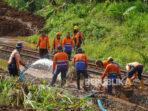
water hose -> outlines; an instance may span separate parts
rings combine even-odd
[[[99,107],[101,111],[107,111],[105,108],[104,109],[102,103],[100,99],[98,99],[97,102]],[[82,97],[85,98],[92,98],[96,96],[93,94],[90,95]]]
[[[104,109],[102,103],[100,99],[98,99],[97,102],[99,107],[101,111],[106,111],[108,110]]]
[[[21,79],[22,82],[25,82],[23,75],[24,72],[28,70],[31,66],[32,65],[29,66],[19,73],[19,75]]]

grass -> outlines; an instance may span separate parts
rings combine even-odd
[[[67,32],[71,32],[71,37],[73,30],[73,26],[78,25],[80,28],[80,30],[84,36],[85,40],[85,44],[81,45],[87,55],[89,59],[101,59],[105,60],[111,55],[117,63],[118,62],[121,66],[125,66],[129,62],[137,61],[143,63],[145,66],[145,70],[148,70],[148,63],[146,62],[148,58],[147,56],[141,56],[143,55],[147,55],[148,45],[148,38],[147,40],[148,32],[148,8],[147,4],[138,0],[131,2],[118,2],[120,3],[114,2],[112,3],[107,0],[105,3],[102,3],[86,1],[84,3],[80,2],[75,3],[75,4],[68,2],[65,7],[61,8],[60,12],[56,15],[56,10],[65,2],[61,0],[58,1],[56,6],[52,6],[51,4],[46,3],[48,1],[44,0],[45,4],[41,5],[42,6],[34,11],[35,14],[42,16],[46,18],[46,23],[43,29],[47,31],[50,39],[50,45],[54,39],[57,32],[62,32],[62,38],[64,38]],[[40,35],[36,34],[26,39],[29,42],[36,43],[39,36]],[[140,53],[137,51],[139,49]]]
[[[4,105],[13,106],[18,106],[24,108],[31,108],[39,110],[47,110],[52,111],[50,110],[59,111],[70,110],[68,111],[74,110],[93,111],[95,110],[90,107],[92,106],[88,106],[87,103],[89,102],[82,98],[73,97],[69,92],[63,89],[57,88],[52,88],[45,85],[40,85],[36,86],[34,85],[30,85],[27,83],[20,83],[18,79],[16,78],[10,78],[8,79],[0,78],[0,104]]]
[[[3,59],[0,59],[0,68],[4,70],[6,70],[7,66],[7,61]]]

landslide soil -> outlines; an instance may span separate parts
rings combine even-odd
[[[17,11],[13,9],[0,0],[0,36],[28,36],[38,32],[40,28],[41,29],[44,26],[45,20],[44,18],[33,14],[29,12],[19,11]]]

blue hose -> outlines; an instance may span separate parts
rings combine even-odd
[[[82,98],[90,98],[94,97],[93,93],[92,95],[85,96]]]
[[[31,65],[29,66],[19,73],[19,75],[21,79],[22,82],[25,82],[23,75],[23,73],[31,67]]]
[[[99,107],[101,111],[106,111],[108,110],[104,109],[102,103],[100,99],[98,99],[97,102]]]
[[[98,99],[97,102],[99,107],[101,111],[106,111],[108,110],[104,109],[102,103],[100,99]],[[82,97],[85,98],[91,98],[96,96],[93,94],[90,95]]]

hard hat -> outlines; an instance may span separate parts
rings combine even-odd
[[[23,48],[25,46],[21,43],[23,42],[19,42],[16,44],[16,48]]]
[[[108,57],[108,59],[106,60],[113,62],[113,58],[112,57]]]
[[[74,26],[74,29],[77,30],[80,28],[78,26]]]
[[[59,31],[57,34],[56,32],[56,36],[62,36],[62,35]]]
[[[60,45],[58,45],[57,49],[60,50],[62,50],[62,46]]]

